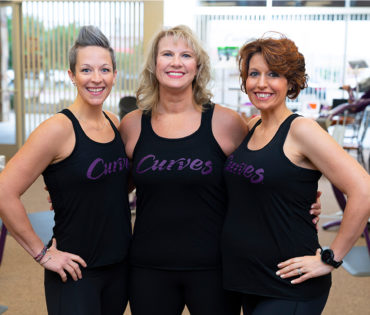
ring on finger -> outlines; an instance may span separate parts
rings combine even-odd
[[[300,277],[302,274],[302,272],[300,268],[297,268],[297,272]]]

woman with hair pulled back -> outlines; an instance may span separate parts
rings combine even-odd
[[[280,38],[264,37],[247,43],[239,51],[239,66],[242,90],[247,93],[251,102],[261,111],[261,116],[249,122],[250,131],[241,144],[228,158],[224,171],[228,195],[228,208],[222,236],[222,246],[224,281],[224,288],[239,293],[242,301],[244,313],[250,315],[320,315],[327,300],[331,284],[331,271],[340,266],[343,258],[353,245],[364,229],[370,213],[370,178],[366,171],[351,157],[313,120],[292,113],[286,104],[286,98],[295,99],[306,86],[305,60],[293,41],[281,36]],[[315,200],[319,177],[323,174],[347,196],[347,204],[338,234],[328,249],[323,250],[319,244],[317,231],[306,209]]]
[[[181,25],[160,30],[153,39],[141,74],[137,95],[137,104],[139,109],[126,115],[121,122],[120,129],[128,157],[132,160],[132,174],[137,196],[137,205],[133,241],[130,253],[130,307],[133,315],[180,315],[186,305],[192,315],[240,315],[240,305],[236,297],[222,289],[220,237],[227,206],[226,189],[223,176],[223,169],[227,156],[234,151],[248,132],[248,128],[238,113],[211,102],[211,94],[207,87],[210,80],[210,65],[208,55],[188,26]]]
[[[70,106],[42,123],[35,129],[19,152],[11,159],[0,176],[0,214],[11,234],[20,244],[45,270],[45,290],[48,313],[52,315],[122,315],[127,305],[127,258],[131,235],[130,213],[127,192],[128,161],[122,140],[117,129],[119,122],[114,114],[102,110],[103,103],[110,93],[116,77],[116,69],[115,56],[107,38],[96,26],[83,26],[69,54],[70,66],[68,73],[77,90],[77,97]],[[38,178],[42,173],[51,197],[55,214],[55,223],[52,240],[45,246],[33,230],[20,199],[23,192]]]

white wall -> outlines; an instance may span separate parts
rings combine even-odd
[[[195,31],[195,14],[198,2],[197,0],[164,0],[164,26],[175,26],[180,24],[184,24],[188,26]]]

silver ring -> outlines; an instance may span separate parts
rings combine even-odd
[[[300,268],[297,268],[298,275],[301,276],[302,274],[302,272]]]

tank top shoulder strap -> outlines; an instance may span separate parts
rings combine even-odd
[[[81,140],[82,140],[81,138],[85,135],[83,130],[77,119],[74,115],[69,109],[66,108],[59,112],[61,113],[68,117],[71,120],[75,134],[76,142],[76,147]]]
[[[277,132],[272,141],[273,141],[277,144],[281,145],[281,147],[284,143],[290,128],[292,121],[296,118],[300,116],[301,115],[296,114],[292,114],[286,118],[280,126]]]
[[[82,129],[77,119],[74,115],[69,109],[66,108],[60,111],[60,113],[61,113],[68,117],[71,121],[75,130],[79,129],[78,130]]]
[[[103,111],[103,113],[106,118],[109,122],[112,128],[115,133],[116,136],[119,135],[119,132],[116,126],[115,125],[106,113]]]
[[[151,111],[144,111],[142,112],[141,121],[141,133],[145,133],[146,134],[150,133],[151,129]]]
[[[200,128],[203,130],[212,132],[212,119],[215,105],[212,103],[208,103],[203,105],[203,109],[201,119],[201,124]]]
[[[249,141],[255,130],[257,126],[261,124],[262,120],[263,119],[259,119],[253,126],[246,136],[241,145],[241,146],[245,146]]]
[[[65,108],[59,112],[65,115],[71,120],[76,137],[76,141],[79,141],[80,137],[81,137],[85,134],[81,126],[76,117],[68,108]]]

